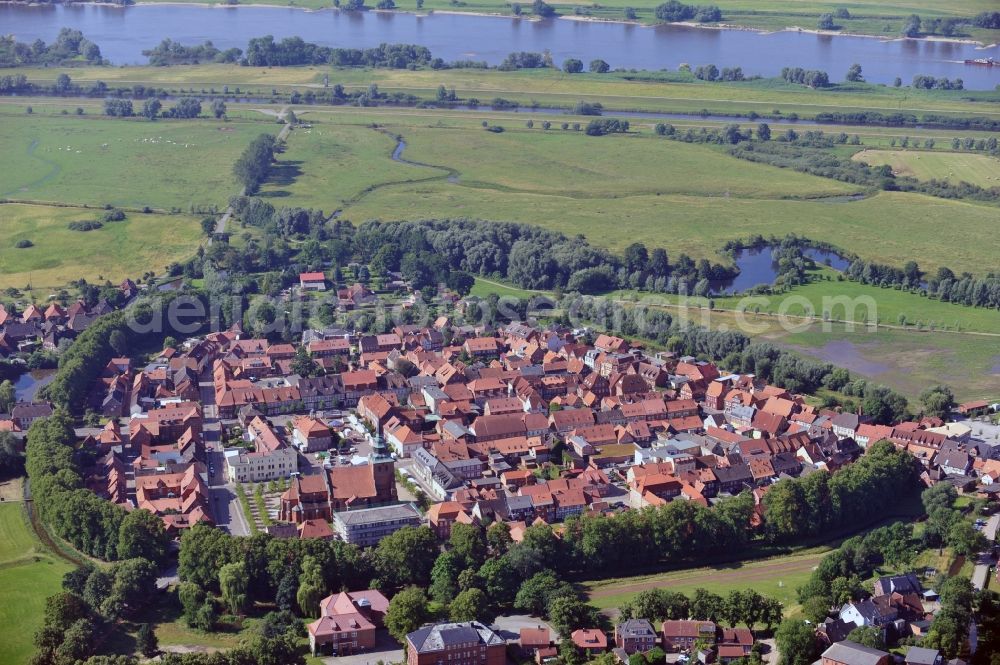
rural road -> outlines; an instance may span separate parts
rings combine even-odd
[[[710,578],[713,585],[736,584],[746,585],[765,580],[772,580],[784,573],[792,574],[810,571],[817,565],[826,552],[816,553],[733,565],[733,567],[703,568],[664,574],[660,576],[637,576],[634,583],[624,580],[612,581],[605,585],[594,588],[588,594],[591,599],[639,592],[651,588],[669,589],[673,587],[687,587],[703,579]]]
[[[224,213],[217,222],[214,234],[220,235],[225,233],[227,224],[233,213],[233,209],[231,205],[227,207]],[[289,108],[286,106],[277,112],[264,109],[255,109],[259,112],[274,116],[279,119],[284,119]],[[277,137],[277,141],[281,142],[285,141],[291,128],[290,124],[286,123],[282,128]],[[246,187],[239,192],[240,196],[246,195]]]

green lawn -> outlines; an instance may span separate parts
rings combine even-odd
[[[895,174],[910,176],[923,180],[937,179],[955,183],[966,182],[986,188],[1000,187],[1000,159],[981,154],[950,152],[935,152],[912,150],[864,150],[856,154],[851,158],[872,165],[889,164]]]
[[[23,289],[29,284],[36,289],[50,289],[82,277],[89,281],[108,280],[115,282],[127,276],[136,277],[149,270],[162,271],[169,263],[192,257],[201,239],[201,230],[196,218],[188,215],[148,214],[129,212],[125,221],[105,223],[102,228],[85,232],[70,230],[67,226],[71,221],[92,220],[100,216],[102,210],[22,204],[0,204],[0,224],[5,232],[0,245],[0,287],[12,286]],[[35,246],[19,249],[14,245],[21,240],[30,240]],[[51,290],[39,294],[44,298]]]
[[[4,603],[0,603],[0,663],[20,664],[27,662],[33,651],[32,641],[35,631],[41,626],[46,598],[60,590],[62,577],[72,566],[48,552],[31,532],[21,502],[0,504],[0,586],[3,590]]]
[[[257,134],[272,130],[270,126],[256,123],[220,122],[214,120],[180,121],[163,120],[155,122],[106,118],[89,113],[83,116],[55,116],[27,115],[23,112],[0,119],[0,149],[5,157],[5,176],[0,185],[0,198],[49,202],[189,210],[191,206],[223,206],[238,188],[230,170],[243,147]]]

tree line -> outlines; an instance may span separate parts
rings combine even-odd
[[[665,22],[681,22],[694,20],[702,23],[717,22],[723,19],[719,7],[712,5],[700,6],[686,5],[676,0],[669,0],[657,6],[654,10],[654,14],[658,20]]]
[[[30,480],[34,503],[40,517],[55,533],[86,554],[109,561],[139,557],[161,562],[166,555],[168,539],[161,520],[147,511],[141,510],[127,512],[122,507],[100,498],[84,486],[83,468],[94,460],[87,457],[87,451],[73,451],[76,438],[70,416],[64,411],[59,411],[51,417],[37,421],[29,428],[25,467]]]
[[[248,144],[237,160],[233,167],[233,172],[239,182],[244,188],[247,193],[255,193],[266,179],[274,160],[274,152],[276,145],[276,136],[269,134],[261,134]]]
[[[909,290],[921,290],[930,296],[945,302],[950,302],[977,307],[1000,308],[1000,278],[993,271],[982,277],[977,277],[967,272],[957,275],[947,267],[941,267],[924,282],[924,275],[916,262],[910,261],[902,268],[857,259],[845,270],[845,275],[851,280],[887,288],[901,288]]]

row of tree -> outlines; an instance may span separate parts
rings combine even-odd
[[[83,468],[87,462],[84,452],[74,452],[75,436],[72,421],[66,412],[59,410],[52,417],[36,421],[29,430],[26,454],[26,467],[36,508],[41,519],[58,535],[86,554],[106,560],[114,560],[140,557],[154,561],[162,561],[166,555],[168,539],[161,520],[145,510],[125,511],[122,507],[100,498],[84,486]]]
[[[941,267],[935,274],[928,277],[926,281],[916,262],[910,261],[902,268],[856,259],[849,265],[844,274],[851,280],[887,288],[920,289],[928,295],[943,301],[978,307],[1000,308],[1000,277],[991,272],[985,276],[977,277],[967,272],[957,275],[946,267]]]
[[[237,160],[233,167],[233,172],[239,182],[244,188],[247,193],[254,193],[267,178],[274,160],[274,153],[276,146],[276,136],[269,134],[260,134],[248,144]]]

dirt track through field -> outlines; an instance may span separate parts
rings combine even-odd
[[[755,562],[730,568],[704,568],[665,574],[664,578],[642,577],[637,582],[613,583],[593,589],[588,594],[590,598],[596,598],[633,593],[652,588],[660,588],[667,589],[679,586],[688,586],[700,579],[710,575],[712,585],[736,583],[749,585],[757,581],[772,580],[784,573],[790,574],[812,571],[826,552],[768,561]]]

